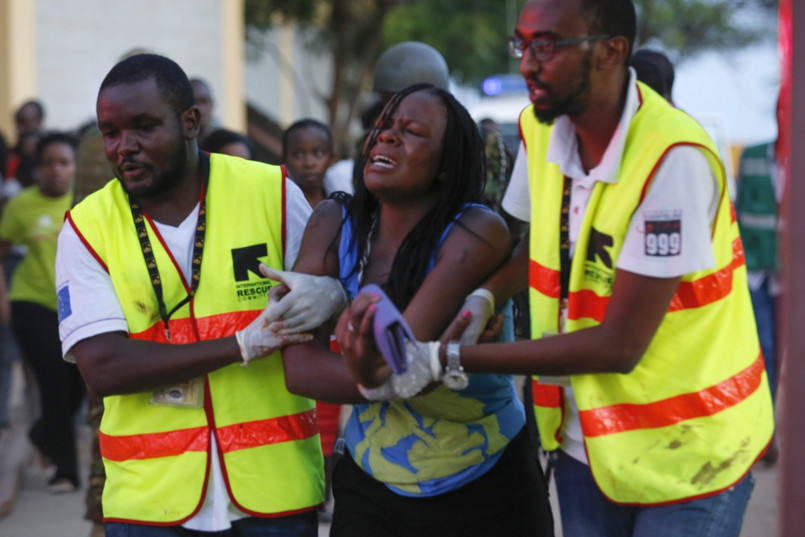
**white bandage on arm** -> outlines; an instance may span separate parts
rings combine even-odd
[[[460,342],[463,344],[472,344],[476,343],[483,332],[489,320],[494,314],[495,297],[489,290],[482,288],[478,288],[466,297],[461,309],[463,311],[469,311],[471,315],[470,323],[461,335]]]

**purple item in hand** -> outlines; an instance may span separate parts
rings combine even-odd
[[[379,351],[383,356],[395,374],[399,375],[407,371],[406,339],[416,346],[416,340],[401,313],[383,291],[380,287],[374,284],[368,284],[361,289],[359,293],[368,293],[377,295],[381,300],[374,304],[377,308],[375,314],[373,328],[375,343]]]

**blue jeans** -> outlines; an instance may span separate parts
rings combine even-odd
[[[756,322],[760,344],[763,355],[773,400],[776,392],[776,371],[775,336],[776,301],[774,296],[769,293],[769,278],[767,277],[760,288],[754,291],[750,289],[750,295]]]
[[[218,532],[205,532],[187,529],[180,526],[152,526],[122,523],[105,523],[105,537],[196,537],[209,536],[232,537],[318,537],[318,523],[316,511],[304,513],[290,516],[274,518],[264,518],[250,517],[234,521],[231,529]]]
[[[611,502],[600,492],[587,466],[558,449],[552,457],[564,537],[739,537],[744,513],[755,482],[750,474],[728,490],[710,497],[665,506],[647,507],[621,505]]]

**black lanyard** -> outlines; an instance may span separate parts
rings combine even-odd
[[[568,297],[568,293],[570,270],[570,251],[569,228],[569,215],[571,188],[572,180],[568,177],[564,175],[563,184],[562,202],[560,218],[560,300],[565,301]]]
[[[132,215],[146,265],[158,303],[160,316],[164,324],[166,341],[171,341],[171,336],[169,326],[170,317],[179,309],[192,300],[198,289],[200,281],[201,267],[206,228],[206,196],[209,174],[209,161],[207,156],[199,153],[199,171],[203,178],[202,187],[200,196],[199,209],[193,249],[191,286],[188,290],[186,283],[187,296],[168,312],[163,296],[161,279],[158,268],[148,236],[148,232],[144,222],[147,217],[142,211],[140,206],[133,198],[129,198]],[[181,269],[177,266],[180,276],[184,282]],[[152,227],[156,232],[156,228],[149,217]]]

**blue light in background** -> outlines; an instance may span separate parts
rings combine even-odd
[[[524,80],[520,74],[498,74],[486,78],[482,83],[481,87],[484,94],[490,96],[497,96],[507,94],[523,93],[528,91]]]
[[[487,95],[491,96],[500,94],[502,90],[502,84],[499,78],[495,76],[493,76],[485,79],[482,84],[482,91]]]

